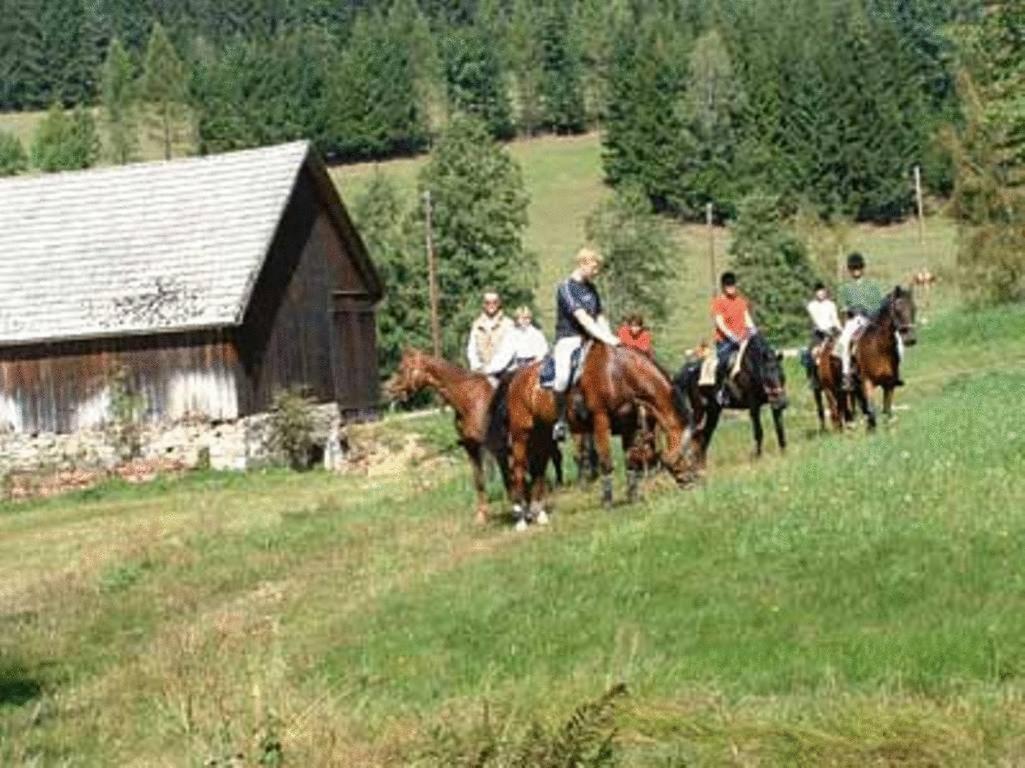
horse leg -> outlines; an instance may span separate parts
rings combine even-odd
[[[783,419],[783,410],[774,408],[771,410],[779,449],[781,453],[785,453],[786,447],[786,440]]]
[[[888,420],[893,418],[892,408],[894,391],[893,387],[883,387],[883,414]]]
[[[562,486],[564,481],[561,450],[558,445],[553,442],[553,446],[551,456],[552,462],[554,467],[556,483],[557,486]]]
[[[531,486],[529,514],[531,520],[543,525],[548,523],[547,515],[543,507],[547,479],[546,472],[548,460],[556,446],[549,435],[537,435],[538,444],[536,450],[531,452],[530,463]]]
[[[481,446],[475,443],[463,443],[472,467],[474,484],[477,497],[476,520],[478,524],[486,524],[488,511],[485,487],[485,473]]]
[[[528,461],[528,446],[529,434],[519,433],[513,434],[512,443],[513,471],[513,512],[516,519],[516,526],[518,530],[526,529],[526,497],[525,484]]]
[[[707,461],[707,457],[711,442],[721,415],[722,409],[716,404],[712,404],[707,407],[705,422],[701,437],[701,460],[703,466]]]
[[[602,474],[602,502],[605,507],[611,507],[613,498],[613,479],[612,475],[613,469],[610,440],[611,432],[611,424],[608,414],[602,410],[598,410],[594,416],[594,442],[598,457]]]
[[[815,386],[813,389],[813,394],[815,402],[819,424],[819,432],[823,434],[826,430],[826,426],[823,399],[823,392],[821,386]]]
[[[639,479],[645,464],[643,456],[644,447],[642,443],[643,437],[643,432],[631,426],[623,426],[621,436],[621,440],[627,465],[626,469],[627,483],[627,497],[629,503],[634,503],[637,498]]]
[[[760,416],[761,414],[761,406],[757,405],[750,408],[750,415],[752,423],[753,433],[755,443],[754,458],[760,458],[762,454],[763,439],[764,434]]]
[[[867,420],[867,429],[871,431],[875,430],[877,423],[876,413],[873,404],[874,391],[875,387],[871,382],[866,380],[858,384],[856,391],[860,399],[862,410]]]

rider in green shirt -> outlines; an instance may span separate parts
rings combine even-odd
[[[855,252],[848,255],[847,266],[850,279],[839,287],[838,296],[847,320],[838,341],[838,349],[840,354],[843,374],[843,388],[848,391],[853,389],[851,370],[851,342],[855,334],[867,325],[880,309],[884,299],[882,291],[878,284],[864,277],[865,260],[860,253]]]

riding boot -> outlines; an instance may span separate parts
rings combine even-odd
[[[556,406],[556,420],[553,426],[553,439],[558,442],[565,441],[567,434],[566,413],[568,394],[564,392],[553,392]]]
[[[849,373],[843,375],[842,386],[843,391],[848,392],[852,392],[854,389],[853,376]]]

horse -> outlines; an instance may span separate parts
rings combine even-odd
[[[508,442],[503,430],[494,428],[495,410],[492,406],[495,390],[487,376],[469,371],[459,366],[416,349],[408,349],[403,352],[399,366],[386,385],[386,390],[392,398],[404,400],[426,388],[434,389],[455,413],[455,426],[459,441],[470,460],[477,497],[476,519],[478,523],[486,523],[488,513],[483,462],[485,450],[493,455],[499,468],[506,491],[510,490],[509,453]],[[561,456],[551,456],[556,465],[556,470],[561,476]]]
[[[668,376],[649,358],[635,350],[593,342],[585,357],[576,390],[580,392],[593,421],[594,436],[603,478],[601,503],[608,508],[612,503],[612,463],[610,446],[611,424],[614,415],[627,403],[636,402],[646,406],[666,436],[666,448],[660,459],[681,486],[688,486],[696,476],[689,455],[691,432],[685,404],[677,399]],[[552,440],[552,426],[557,418],[556,400],[552,391],[540,386],[541,361],[518,370],[510,380],[507,393],[508,427],[512,448],[512,485],[514,498],[521,507],[527,503],[525,480],[528,464],[531,471],[530,508],[537,514],[542,513],[545,488],[543,473],[537,473]],[[636,478],[630,477],[629,493],[631,500],[636,496]]]
[[[761,334],[754,334],[749,339],[734,381],[740,397],[731,399],[726,408],[747,410],[750,414],[755,444],[754,457],[762,456],[764,434],[761,422],[761,408],[767,404],[771,409],[778,445],[781,452],[785,451],[786,439],[782,414],[787,405],[784,374],[781,363],[782,355],[775,352]],[[716,386],[699,386],[701,363],[686,363],[672,380],[679,394],[688,400],[697,425],[700,449],[699,455],[702,467],[707,459],[707,453],[723,407],[716,398]]]
[[[892,416],[893,389],[900,384],[899,368],[900,360],[897,336],[909,347],[916,343],[915,322],[916,307],[911,291],[898,285],[885,298],[878,312],[865,328],[858,339],[852,355],[853,399],[860,407],[866,418],[868,431],[875,430],[877,421],[876,413],[872,402],[877,386],[883,389],[883,415]],[[833,362],[833,356],[824,353],[820,359],[818,371],[821,378],[831,377],[839,367],[839,361]],[[830,400],[832,422],[841,429],[844,421],[845,397]]]
[[[618,409],[611,419],[611,434],[620,436],[623,451],[627,464],[628,478],[634,480],[656,465],[658,459],[655,438],[656,421],[647,410],[629,401]],[[575,444],[578,470],[577,483],[582,486],[597,480],[599,472],[598,456],[593,433],[593,420],[579,393],[575,393],[569,408],[568,425]]]
[[[820,432],[826,432],[825,410],[822,402],[824,393],[829,407],[830,417],[835,429],[842,430],[844,424],[852,420],[850,400],[842,386],[842,370],[839,357],[834,354],[836,338],[831,335],[822,342],[817,360],[813,360],[809,372],[809,378],[816,407]]]

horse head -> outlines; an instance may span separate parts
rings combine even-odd
[[[430,383],[430,379],[426,364],[427,355],[421,350],[414,348],[407,348],[403,352],[399,365],[386,384],[385,389],[388,395],[393,399],[403,401],[407,400]]]
[[[769,405],[774,409],[782,409],[787,407],[788,402],[785,387],[785,377],[782,364],[782,354],[774,351],[762,335],[758,333],[753,336],[748,344],[747,357],[753,369],[755,382],[760,380]]]
[[[916,309],[912,292],[898,284],[887,298],[887,305],[897,332],[906,346],[913,346],[917,341],[915,330],[915,319]]]

